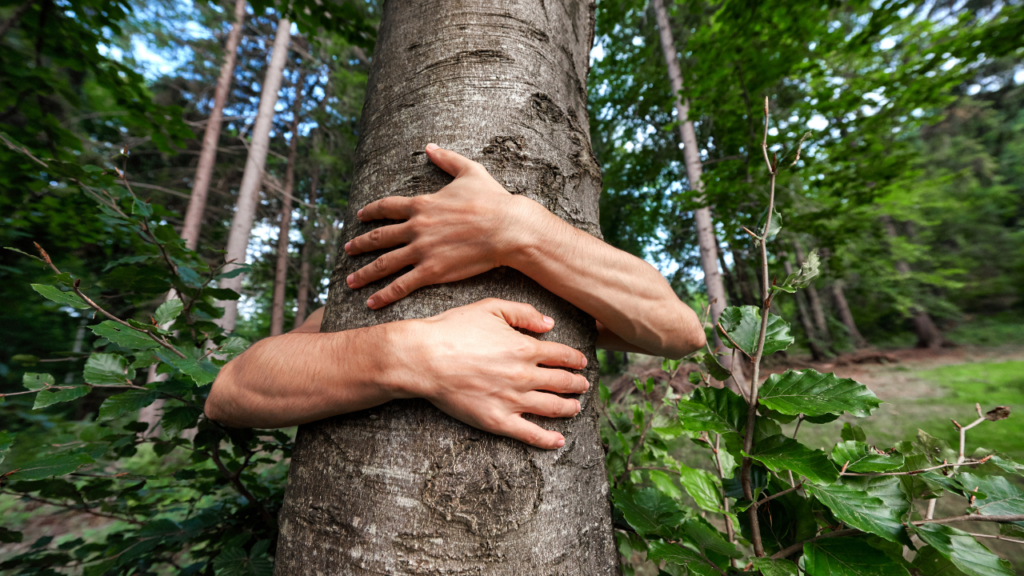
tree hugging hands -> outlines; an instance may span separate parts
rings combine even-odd
[[[376,406],[394,399],[422,397],[456,419],[483,430],[514,438],[539,448],[555,449],[564,445],[564,436],[523,419],[523,413],[553,418],[575,416],[581,408],[577,399],[560,396],[585,393],[589,385],[584,377],[568,371],[585,367],[585,355],[565,345],[542,341],[518,331],[516,327],[537,334],[550,331],[555,322],[528,304],[489,299],[424,319],[402,321],[349,331],[319,334],[323,310],[313,313],[303,326],[287,334],[262,340],[222,369],[205,407],[208,417],[233,425],[267,428],[290,426]],[[503,265],[514,268],[597,319],[598,347],[677,358],[704,346],[704,330],[693,311],[679,300],[662,275],[649,264],[571,226],[529,198],[509,194],[482,166],[450,150],[428,145],[428,158],[456,179],[437,193],[412,198],[389,197],[367,205],[357,213],[360,221],[401,220],[355,238],[343,248],[351,255],[398,247],[351,275],[346,282],[354,291],[412,265],[413,269],[365,299],[373,310],[391,304],[423,286],[461,280]]]

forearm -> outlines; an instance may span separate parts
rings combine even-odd
[[[206,404],[206,415],[212,419],[237,427],[279,428],[313,421],[339,414],[362,410],[385,403],[395,397],[384,360],[390,356],[387,350],[390,345],[389,325],[326,334],[294,332],[262,340],[224,367],[215,382]]]
[[[662,275],[651,265],[572,226],[534,203],[521,209],[534,212],[522,220],[531,222],[523,233],[522,249],[515,251],[507,264],[525,273],[547,289],[592,315],[602,325],[626,343],[654,355],[678,358],[704,345],[704,332],[695,313],[678,298]],[[533,202],[523,198],[522,202]]]

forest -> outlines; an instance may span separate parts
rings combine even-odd
[[[1022,0],[583,0],[406,2],[402,0],[0,0],[0,401],[0,575],[510,574],[982,576],[1024,574],[1024,18]],[[408,297],[432,314],[491,295],[514,294],[538,307],[550,301],[555,319],[586,317],[591,328],[558,338],[593,359],[574,425],[552,424],[570,439],[565,459],[456,423],[431,407],[383,408],[338,423],[267,430],[230,427],[205,416],[204,404],[222,367],[254,344],[298,328],[318,309],[350,306],[337,294],[352,261],[341,247],[361,229],[355,211],[389,191],[404,196],[435,192],[452,180],[419,160],[428,141],[480,161],[510,193],[531,197],[576,227],[654,266],[703,323],[707,345],[681,359],[594,348],[593,318],[533,285],[489,271],[480,282]],[[437,446],[420,455],[385,433],[355,481],[359,434],[415,426]],[[398,535],[362,523],[342,501],[362,499],[409,530]],[[419,133],[447,122],[453,92],[469,94],[465,132]],[[392,306],[325,331],[400,320],[419,309]],[[414,480],[366,479],[370,469],[403,466],[411,458]],[[331,477],[308,463],[334,441]],[[416,152],[374,156],[404,137]],[[594,182],[593,208],[573,208]],[[320,496],[309,485],[346,484]]]

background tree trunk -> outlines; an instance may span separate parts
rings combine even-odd
[[[246,0],[236,0],[234,13],[235,19],[227,39],[223,63],[215,90],[214,103],[205,130],[198,164],[181,234],[188,248],[193,250],[197,247],[211,179],[217,155],[217,148],[221,131],[222,114],[232,81],[237,53],[245,16]]]
[[[812,318],[819,337],[825,345],[831,346],[831,338],[820,297],[815,286],[811,283],[804,289],[808,300]],[[804,261],[804,256],[802,247],[799,241],[794,240],[793,245],[797,266],[802,266]]]
[[[859,331],[853,317],[848,303],[845,297],[842,280],[837,279],[832,283],[831,288],[834,303],[835,303],[839,316],[851,337],[854,347],[859,349],[865,347],[867,343]]]
[[[927,312],[919,306],[914,306],[911,310],[915,331],[918,337],[917,348],[941,348],[945,341],[943,334],[937,327]],[[886,215],[881,218],[887,234],[893,240],[899,236],[893,220],[890,216]],[[905,260],[896,259],[895,266],[898,272],[904,276],[909,276],[911,272],[910,266]]]
[[[225,267],[225,271],[244,265],[250,235],[257,205],[269,143],[269,137],[285,64],[287,59],[291,22],[283,17],[278,25],[270,63],[264,78],[259,107],[253,130],[242,182],[239,188],[237,206],[230,231],[225,260],[234,262]],[[217,301],[225,310],[223,317],[217,323],[227,331],[234,331],[237,319],[237,300]],[[240,292],[243,279],[243,274],[220,281],[220,287]]]
[[[663,0],[653,0],[660,41],[667,68],[679,124],[679,133],[683,144],[684,162],[690,187],[697,195],[696,202],[705,203],[702,167],[693,121],[689,117],[689,101],[682,96],[683,82],[670,22]],[[709,319],[714,326],[728,302],[718,265],[717,242],[712,221],[710,207],[705,205],[694,212],[701,263],[711,311]],[[739,366],[732,366],[732,356],[724,355],[719,358],[722,364],[731,369],[737,386],[746,389],[746,378]],[[723,347],[717,331],[713,329],[715,348]]]
[[[794,294],[797,305],[798,318],[807,337],[810,351],[814,360],[819,361],[826,358],[824,351],[819,344],[817,334],[806,305],[804,301],[802,291],[798,291]],[[784,260],[784,269],[787,275],[793,274],[793,266],[788,258]]]
[[[292,196],[294,188],[294,178],[298,138],[299,121],[301,113],[304,73],[300,66],[296,71],[297,77],[293,107],[293,116],[291,126],[291,139],[289,143],[289,152],[287,161],[281,213],[271,315],[270,336],[280,335],[283,331],[284,319],[284,302],[287,289],[287,275],[289,264],[289,254],[292,202]]]
[[[375,574],[602,575],[619,573],[602,445],[598,434],[596,336],[595,320],[512,269],[498,269],[461,282],[424,288],[383,310],[371,311],[363,300],[393,277],[353,292],[345,286],[345,277],[380,254],[351,257],[339,250],[322,330],[335,331],[430,315],[491,296],[530,303],[555,320],[555,329],[541,337],[583,350],[590,361],[584,373],[594,385],[581,399],[582,412],[574,419],[535,420],[566,435],[567,445],[556,451],[535,450],[519,442],[481,432],[452,419],[423,400],[404,401],[299,427],[281,517],[281,535],[276,558],[276,574]],[[601,189],[600,169],[590,147],[585,88],[594,23],[594,5],[585,0],[502,2],[498,0],[452,0],[425,8],[417,2],[385,2],[369,82],[349,208],[340,244],[372,228],[354,218],[356,209],[385,196],[434,193],[452,179],[427,161],[423,146],[432,141],[481,162],[508,191],[529,196],[578,228],[599,237],[598,202]]]
[[[317,189],[319,182],[319,163],[313,162],[310,187],[307,204],[307,215],[305,221],[301,227],[303,235],[303,244],[300,254],[299,281],[297,289],[296,303],[296,310],[293,328],[298,328],[305,321],[309,297],[310,279],[310,253],[312,249],[316,232],[315,227],[317,220],[316,202],[317,198]]]

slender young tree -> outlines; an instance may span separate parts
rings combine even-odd
[[[819,338],[820,338],[826,346],[831,346],[831,338],[821,300],[816,288],[812,282],[803,290],[806,294],[811,314],[812,319]],[[796,263],[798,267],[803,265],[804,259],[803,249],[799,241],[794,239],[793,246]]]
[[[304,84],[304,73],[300,65],[296,71],[297,76],[292,114],[291,133],[283,193],[278,242],[270,328],[270,336],[280,335],[283,331],[284,319],[284,303],[287,286],[287,274],[289,266],[289,256],[292,198],[294,186],[299,124],[302,110],[302,92]]]
[[[199,160],[181,234],[188,248],[194,250],[198,244],[211,179],[217,156],[217,150],[221,129],[223,111],[233,78],[237,53],[245,17],[247,0],[236,0],[234,14],[235,19],[226,41],[224,60],[216,86],[213,106],[205,128]]]
[[[719,270],[717,242],[709,206],[704,195],[703,170],[694,124],[689,115],[690,103],[682,94],[684,84],[668,14],[663,0],[653,0],[661,47],[666,63],[677,116],[679,135],[683,145],[684,162],[690,189],[697,194],[696,202],[704,205],[694,211],[701,265],[704,275],[704,281],[710,304],[710,319],[713,325],[717,324],[722,312],[728,304],[722,276]],[[746,389],[744,375],[739,366],[732,366],[733,376],[739,389]],[[726,366],[731,366],[732,361],[731,356],[721,356],[720,361]],[[716,329],[714,336],[715,347],[721,347],[721,340]]]
[[[825,353],[819,342],[819,337],[810,314],[805,303],[803,291],[801,290],[794,294],[797,307],[798,319],[807,337],[808,345],[813,359],[817,361],[824,360],[826,357]],[[789,258],[784,259],[784,269],[787,275],[793,274],[794,270]]]
[[[304,225],[300,227],[303,235],[303,244],[300,254],[299,279],[296,297],[297,301],[293,328],[298,328],[305,321],[309,297],[310,279],[310,259],[316,233],[315,227],[317,215],[316,210],[317,192],[320,170],[319,163],[314,160],[311,169],[311,175],[310,188],[307,201],[307,214]]]
[[[290,21],[286,18],[281,18],[278,23],[270,63],[264,78],[257,117],[254,125],[242,182],[238,194],[237,206],[229,234],[226,257],[229,264],[225,269],[230,270],[245,263],[248,244],[258,201],[266,158],[269,148],[269,138],[290,41]],[[223,317],[218,320],[219,325],[229,331],[234,330],[237,319],[237,300],[228,300],[217,303],[225,309]],[[243,279],[242,275],[220,281],[220,287],[240,292]]]
[[[918,337],[917,347],[934,349],[942,347],[945,342],[944,336],[927,312],[919,306],[915,305],[911,310],[915,331]],[[881,219],[886,232],[891,240],[899,237],[894,220],[886,214]],[[900,275],[905,277],[911,275],[911,269],[908,263],[904,260],[896,258],[895,267]]]
[[[430,315],[492,296],[529,303],[556,321],[550,339],[580,349],[590,360],[584,373],[594,385],[581,399],[582,413],[571,420],[543,420],[545,426],[565,432],[566,446],[550,452],[480,431],[448,417],[424,400],[401,401],[299,427],[281,516],[281,536],[276,555],[276,574],[452,574],[597,576],[619,574],[602,444],[598,433],[596,335],[594,320],[513,269],[499,268],[467,280],[424,288],[377,312],[366,307],[365,298],[390,278],[358,291],[348,289],[344,278],[374,258],[338,253],[322,330],[335,331]],[[340,244],[372,228],[355,218],[356,210],[384,196],[434,193],[452,179],[427,162],[422,149],[432,140],[482,163],[507,190],[531,197],[582,230],[597,236],[601,171],[591,151],[586,101],[586,86],[595,6],[587,0],[505,2],[500,0],[452,0],[426,10],[412,2],[385,2],[368,86],[348,212]]]
[[[840,318],[847,330],[851,338],[854,347],[859,349],[865,347],[867,343],[859,331],[846,298],[842,279],[835,279],[831,285],[831,290],[834,302]]]

